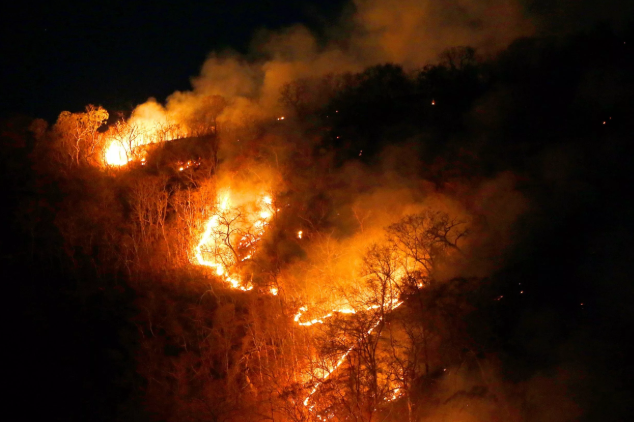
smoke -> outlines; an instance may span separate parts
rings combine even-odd
[[[560,34],[587,29],[599,22],[609,22],[616,27],[625,27],[631,17],[634,10],[634,3],[617,0],[607,0],[599,2],[588,0],[569,1],[565,0],[524,0],[526,9],[530,11],[532,19],[539,33],[550,34]]]
[[[297,79],[319,77],[325,75],[359,71],[369,66],[389,62],[401,65],[407,70],[418,68],[437,60],[438,55],[447,48],[460,45],[471,45],[483,54],[491,54],[505,47],[517,37],[529,35],[533,32],[533,26],[516,0],[465,1],[461,0],[444,1],[436,0],[355,0],[352,5],[354,13],[343,18],[326,31],[332,36],[324,40],[302,25],[296,25],[276,31],[261,31],[254,36],[250,53],[244,56],[233,52],[212,52],[202,66],[200,74],[191,80],[193,90],[173,93],[166,101],[165,112],[176,122],[185,122],[191,114],[204,112],[206,98],[215,95],[223,96],[229,103],[219,120],[226,125],[238,125],[245,120],[256,121],[278,115],[282,111],[279,102],[280,88]]]
[[[441,212],[458,221],[470,232],[460,243],[460,252],[453,252],[438,262],[433,276],[438,282],[460,277],[485,277],[501,266],[505,258],[503,252],[512,242],[514,223],[528,208],[527,201],[516,188],[515,175],[503,173],[491,179],[470,182],[464,181],[441,189],[415,173],[422,165],[413,155],[409,146],[393,146],[383,152],[379,161],[372,165],[353,160],[336,169],[329,160],[311,162],[309,166],[294,161],[295,155],[287,154],[281,165],[281,172],[289,177],[276,177],[277,189],[286,193],[278,201],[278,205],[283,211],[275,221],[275,229],[266,245],[269,253],[277,247],[281,237],[293,244],[291,255],[287,260],[278,279],[284,292],[301,303],[319,305],[329,308],[345,306],[345,295],[360,281],[364,254],[374,244],[386,244],[386,228],[407,216],[429,210]],[[273,144],[275,137],[269,135],[267,144]],[[301,240],[295,236],[301,230],[303,235]],[[271,173],[278,171],[270,166]],[[260,152],[248,151],[259,156]]]
[[[238,204],[255,192],[256,197],[270,191],[281,213],[275,231],[267,234],[261,254],[281,260],[282,289],[307,304],[341,299],[341,290],[356,282],[364,253],[371,244],[385,241],[385,228],[406,216],[430,209],[444,212],[470,226],[473,232],[465,243],[462,251],[439,263],[435,277],[440,280],[463,276],[485,276],[499,263],[501,251],[510,240],[511,225],[524,208],[521,196],[515,192],[512,176],[503,175],[493,181],[467,183],[457,191],[442,190],[423,180],[417,172],[421,165],[407,147],[392,147],[373,167],[350,161],[336,170],[331,157],[315,158],[310,149],[314,143],[297,122],[286,120],[283,128],[272,125],[285,109],[279,101],[281,88],[294,81],[316,79],[326,75],[361,71],[369,66],[390,62],[400,65],[408,72],[437,61],[442,50],[459,45],[472,45],[482,54],[494,54],[518,37],[532,34],[533,27],[519,3],[513,0],[466,1],[415,0],[354,0],[354,13],[343,18],[329,30],[331,37],[322,39],[300,24],[276,31],[261,31],[254,37],[249,54],[241,55],[234,52],[212,52],[202,66],[200,74],[192,79],[192,90],[172,93],[163,106],[151,99],[133,112],[132,119],[140,122],[153,118],[186,125],[202,116],[212,115],[220,137],[220,167],[216,169],[218,186],[230,186]],[[223,107],[214,112],[213,96],[223,97]],[[295,239],[299,230],[305,233],[303,239]],[[270,265],[260,256],[262,269]]]
[[[546,422],[561,422],[578,420],[582,413],[579,407],[571,398],[571,392],[580,375],[561,368],[549,373],[539,373],[522,383],[513,383],[505,380],[494,359],[481,360],[474,357],[460,366],[445,368],[444,375],[438,382],[432,398],[421,402],[417,411],[418,421],[493,421],[502,420],[512,422],[525,420],[528,414],[531,419]]]
[[[494,52],[506,46],[517,37],[531,34],[533,30],[531,23],[526,18],[519,3],[507,0],[470,1],[456,0],[446,1],[386,0],[372,0],[368,1],[356,1],[357,12],[353,19],[355,27],[352,38],[352,45],[360,50],[367,64],[386,62],[398,63],[407,68],[417,67],[435,59],[438,54],[448,47],[464,45],[473,46],[485,54]]]

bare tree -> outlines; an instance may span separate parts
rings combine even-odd
[[[405,288],[416,290],[422,288],[430,282],[433,269],[437,259],[445,255],[450,251],[460,251],[460,242],[468,233],[467,227],[464,221],[454,218],[443,212],[428,209],[414,215],[409,215],[387,228],[388,242],[398,250],[401,256],[402,267],[409,283],[403,284]]]
[[[138,246],[143,246],[147,253],[150,247],[158,238],[163,237],[169,253],[169,247],[165,231],[165,224],[169,194],[166,184],[167,180],[165,177],[146,177],[137,179],[134,181],[130,189],[130,196],[131,216],[136,228],[135,232]]]
[[[85,113],[72,113],[65,111],[60,114],[53,130],[57,137],[61,151],[68,156],[70,162],[78,166],[81,160],[89,161],[102,146],[104,138],[102,134],[98,131],[108,119],[108,112],[100,106],[96,107],[92,105],[87,105]]]
[[[130,161],[139,158],[140,151],[138,147],[139,147],[145,143],[144,137],[146,134],[138,125],[130,123],[122,118],[109,128],[107,135],[111,142],[118,147],[116,153],[125,155],[125,161]],[[124,158],[124,157],[114,157],[117,159]]]
[[[453,70],[461,70],[468,66],[473,66],[477,64],[476,52],[474,48],[466,46],[456,46],[444,50],[439,56],[442,64]]]

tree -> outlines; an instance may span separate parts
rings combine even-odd
[[[321,108],[325,106],[335,95],[337,91],[343,88],[344,80],[341,75],[328,74],[320,78],[300,78],[284,85],[280,90],[279,102],[288,111],[295,114],[298,118],[303,119],[317,112]]]
[[[399,252],[406,282],[403,287],[411,291],[416,291],[432,282],[432,273],[438,258],[445,256],[450,251],[460,251],[459,243],[468,233],[465,222],[456,218],[451,217],[443,212],[427,209],[417,214],[407,216],[387,228],[388,242]]]
[[[439,56],[441,64],[453,70],[463,70],[467,67],[473,67],[477,65],[476,51],[473,47],[465,46],[456,46],[444,50]]]
[[[366,252],[363,258],[360,276],[357,287],[348,293],[348,301],[355,312],[338,314],[327,320],[320,353],[323,363],[317,367],[320,373],[323,385],[320,395],[328,397],[319,401],[319,413],[344,415],[359,421],[372,421],[381,403],[393,395],[395,387],[395,378],[388,363],[390,357],[384,344],[383,331],[389,323],[390,314],[400,305],[400,291],[398,285],[401,272],[396,249],[389,245],[374,244]]]
[[[135,227],[134,236],[137,253],[140,252],[139,248],[141,245],[146,253],[150,252],[149,247],[154,245],[161,236],[164,240],[169,252],[169,247],[165,233],[165,227],[169,194],[166,184],[167,180],[163,177],[144,177],[136,180],[131,184],[129,199],[131,211],[131,217]]]
[[[169,198],[169,202],[174,211],[175,220],[171,227],[175,233],[176,241],[176,253],[180,253],[181,262],[186,263],[190,262],[190,257],[192,245],[199,240],[198,237],[205,229],[205,222],[211,218],[214,211],[213,206],[216,200],[216,189],[214,181],[210,179],[206,179],[199,183],[197,188],[190,186],[175,190]]]
[[[140,152],[139,147],[146,143],[145,140],[146,133],[137,125],[129,122],[121,117],[114,125],[109,128],[107,135],[110,140],[108,148],[104,153],[104,158],[107,163],[125,164],[130,161],[140,158]]]
[[[99,131],[109,117],[108,112],[100,106],[96,107],[92,105],[87,105],[85,113],[72,113],[65,111],[60,114],[56,123],[53,128],[57,138],[58,146],[62,153],[67,156],[69,162],[79,166],[81,160],[89,162],[93,157],[103,146],[104,137]]]
[[[321,400],[315,398],[315,404],[319,403],[321,413],[343,415],[357,420],[372,421],[376,412],[388,402],[405,394],[411,421],[412,417],[411,393],[416,380],[421,376],[430,374],[431,347],[439,348],[440,336],[431,334],[429,326],[439,322],[451,343],[455,332],[454,321],[445,311],[459,311],[455,306],[449,306],[452,298],[438,297],[443,309],[435,309],[426,294],[427,289],[434,287],[433,274],[439,259],[454,251],[460,251],[459,244],[467,232],[465,223],[442,212],[428,209],[418,214],[407,216],[387,228],[387,243],[372,245],[364,254],[357,287],[347,291],[348,301],[354,310],[353,315],[337,315],[327,321],[319,355],[325,360],[321,370],[327,375],[320,389]],[[332,364],[339,359],[341,368]]]

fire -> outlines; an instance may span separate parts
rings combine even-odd
[[[195,263],[214,269],[216,275],[220,277],[233,288],[245,291],[254,289],[250,283],[243,283],[239,275],[231,271],[237,263],[251,259],[255,245],[261,238],[270,219],[273,214],[266,207],[272,203],[270,196],[264,196],[257,204],[258,211],[256,219],[249,215],[242,219],[243,213],[231,204],[230,192],[226,191],[215,207],[215,214],[208,219],[201,237],[193,252]],[[236,234],[240,237],[236,240],[230,237]],[[241,255],[237,251],[251,251]]]
[[[128,159],[126,151],[123,146],[113,141],[110,144],[106,151],[105,155],[105,159],[108,165],[117,166],[122,166],[128,163]]]
[[[351,353],[357,345],[352,345],[339,359],[336,364],[329,368],[322,380],[316,384],[308,395],[303,402],[304,406],[308,406],[311,397],[317,392],[319,388],[345,361],[350,353]],[[389,312],[390,311],[394,310],[400,306],[404,302],[396,300],[398,301],[392,302],[392,305],[388,307]],[[376,322],[367,332],[368,335],[371,334],[382,321],[382,318],[379,318]],[[376,307],[371,307],[367,309],[375,308]]]
[[[251,259],[255,244],[260,240],[266,229],[272,216],[272,198],[267,195],[262,196],[257,202],[251,213],[246,213],[246,218],[241,222],[242,226],[228,227],[229,221],[233,222],[238,221],[238,217],[243,215],[231,201],[231,196],[229,190],[220,195],[213,214],[205,223],[204,230],[193,252],[194,258],[194,263],[211,268],[232,288],[247,291],[254,289],[250,283],[244,283],[239,275],[235,271],[234,266],[240,262]],[[373,304],[356,309],[352,306],[348,305],[334,307],[320,316],[307,320],[301,319],[308,311],[307,306],[301,306],[292,319],[298,326],[307,327],[317,324],[323,324],[328,319],[340,314],[355,314],[361,312],[366,312],[381,308],[386,312],[391,312],[403,304],[396,291],[391,291],[383,304]],[[302,403],[311,410],[314,406],[308,406],[312,396],[318,391],[320,387],[346,360],[357,345],[353,344],[338,359],[333,365],[320,371],[318,375],[319,380],[312,388]],[[378,317],[366,333],[371,334],[379,325],[383,321],[382,317]],[[238,241],[231,244],[230,233],[238,232],[240,237]],[[387,401],[394,400],[400,396],[398,387]],[[250,251],[242,256],[236,256],[235,248]],[[269,293],[275,296],[279,294],[278,287],[270,287]],[[300,229],[296,236],[301,239],[303,233]]]
[[[112,125],[106,133],[106,146],[103,157],[106,164],[112,166],[122,166],[133,160],[140,159],[140,147],[145,145],[169,141],[194,135],[191,128],[173,122],[166,112],[161,106],[153,102],[148,102],[138,107],[133,111],[132,115],[127,121],[121,120]]]

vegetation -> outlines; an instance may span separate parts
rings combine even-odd
[[[2,123],[3,184],[9,200],[1,218],[12,223],[3,234],[2,250],[14,315],[22,322],[16,367],[25,370],[15,379],[27,417],[40,411],[31,407],[35,397],[51,420],[243,421],[396,420],[621,420],[631,409],[627,374],[634,368],[616,357],[628,350],[620,340],[632,328],[628,260],[631,244],[621,229],[631,225],[624,192],[614,184],[629,185],[634,90],[629,79],[634,66],[620,35],[603,28],[565,40],[520,39],[497,57],[483,60],[471,48],[453,48],[442,55],[441,62],[408,74],[401,67],[387,63],[361,72],[293,82],[282,89],[280,99],[301,135],[277,121],[257,122],[239,147],[217,120],[228,100],[210,97],[207,110],[185,128],[167,124],[151,133],[92,105],[81,113],[63,112],[49,130],[42,120],[14,119]],[[212,217],[221,219],[215,234],[224,249],[223,265],[254,287],[250,292],[232,289],[224,275],[197,263],[194,250]],[[272,197],[269,218],[254,219],[255,202],[246,200],[228,212],[218,204],[228,174],[236,185],[265,182]],[[386,206],[363,206],[364,199],[388,189],[394,199],[402,181],[423,200],[387,205],[412,209],[385,221],[375,215]],[[111,166],[104,162],[108,140],[114,139],[126,150],[127,166]],[[74,389],[58,392],[55,380],[71,378]],[[154,137],[151,142],[136,142],[140,135]],[[345,302],[345,307],[327,301],[326,296]],[[321,322],[300,325],[310,317]]]

